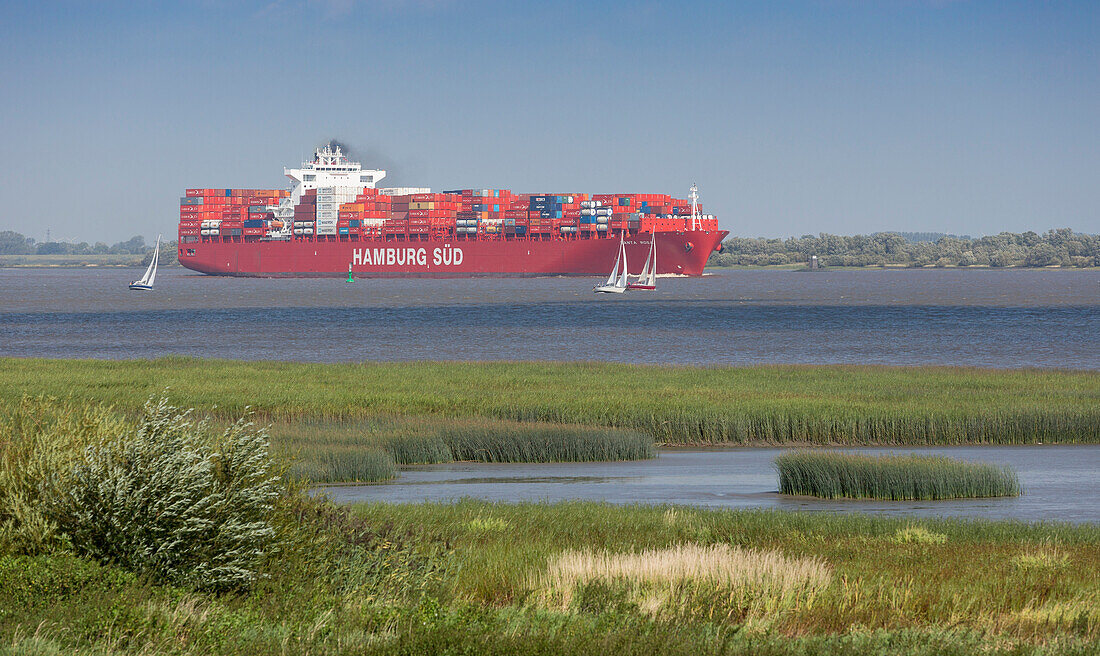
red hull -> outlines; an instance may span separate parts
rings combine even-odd
[[[347,276],[349,263],[354,274],[365,277],[471,277],[478,276],[519,277],[569,275],[587,276],[607,275],[616,260],[620,238],[616,237],[587,239],[524,240],[436,239],[421,241],[363,240],[228,241],[216,238],[195,243],[181,243],[179,261],[185,267],[211,275],[274,277],[324,277]],[[656,236],[658,272],[700,276],[710,253],[717,249],[728,231],[658,232]],[[626,251],[631,274],[639,274],[650,249],[650,236],[646,234],[626,237]]]

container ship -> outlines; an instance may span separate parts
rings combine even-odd
[[[212,275],[271,277],[328,277],[354,275],[369,277],[429,277],[606,275],[624,242],[631,273],[638,273],[654,242],[659,274],[701,275],[710,252],[720,249],[727,232],[719,230],[715,216],[703,213],[694,185],[687,200],[660,194],[514,193],[505,189],[465,189],[434,193],[428,188],[387,188],[377,186],[387,171],[367,169],[348,159],[339,146],[316,149],[313,161],[283,172],[291,180],[287,190],[187,188],[180,202],[179,262],[189,269]]]

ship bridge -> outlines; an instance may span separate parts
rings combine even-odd
[[[303,162],[301,168],[297,169],[284,168],[284,173],[291,181],[291,197],[292,205],[296,205],[304,191],[324,187],[341,188],[360,191],[365,187],[374,188],[378,182],[386,177],[386,170],[363,169],[360,163],[350,161],[339,146],[326,145],[315,150],[315,156],[313,162]]]

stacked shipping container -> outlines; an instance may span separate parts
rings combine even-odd
[[[267,233],[273,219],[273,208],[289,193],[282,190],[245,189],[214,189],[192,188],[186,190],[180,202],[179,243],[196,243],[203,237],[260,237]]]
[[[453,237],[461,239],[513,239],[594,238],[622,232],[664,232],[696,229],[718,230],[716,218],[705,215],[692,226],[690,201],[659,194],[570,194],[566,195],[518,194],[505,189],[474,189],[390,195],[373,188],[324,187],[304,191],[295,209],[290,234],[299,239],[417,239],[433,237]],[[189,189],[181,200],[179,232],[181,243],[191,243],[203,238],[262,237],[283,227],[272,212],[288,192],[279,190],[235,189]]]

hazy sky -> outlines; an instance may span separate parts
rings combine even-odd
[[[0,2],[0,230],[14,229],[33,237],[113,242],[134,235],[174,235],[179,197],[186,187],[285,187],[282,166],[295,166],[321,141],[332,136],[355,146],[365,165],[391,169],[387,183],[435,188],[502,187],[520,191],[656,192],[683,195],[696,180],[704,203],[735,236],[767,236],[907,230],[981,234],[1065,227],[1100,232],[1100,2],[843,0],[734,2],[518,2],[233,0],[189,3]]]

